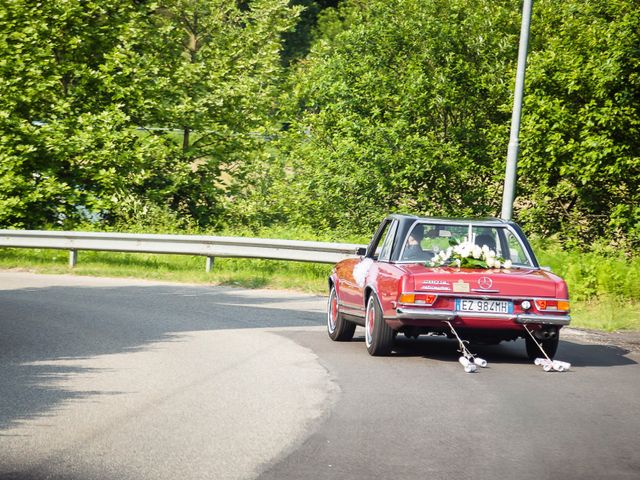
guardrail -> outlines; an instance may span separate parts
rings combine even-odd
[[[10,230],[0,230],[0,247],[57,249],[69,250],[69,266],[74,267],[77,262],[77,252],[82,250],[191,255],[206,257],[206,270],[210,272],[215,257],[253,258],[321,263],[335,263],[343,259],[355,256],[357,248],[363,246],[356,244],[236,237],[203,236],[197,235],[173,235],[56,231]]]

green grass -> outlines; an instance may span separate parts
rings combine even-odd
[[[331,265],[253,259],[215,258],[212,272],[205,272],[205,258],[181,255],[135,254],[108,252],[79,251],[77,265],[72,270],[68,265],[68,252],[44,249],[0,249],[0,269],[19,269],[39,273],[136,278],[217,285],[229,285],[252,288],[292,289],[313,293],[326,293],[327,278],[331,270]]]
[[[251,288],[289,289],[318,294],[326,294],[327,278],[331,270],[331,265],[250,259],[235,259],[216,258],[212,273],[205,272],[205,258],[192,256],[79,251],[77,267],[70,269],[68,265],[68,251],[43,249],[0,249],[0,269],[18,269],[42,273],[137,278],[214,285],[228,285]],[[624,263],[619,259],[615,259],[607,265],[607,260],[590,254],[581,255],[553,250],[537,250],[541,264],[549,265],[568,282],[572,300],[572,327],[606,331],[627,330],[640,331],[640,303],[637,276],[640,272],[640,265],[637,261]]]
[[[589,302],[581,301],[576,301],[572,302],[572,327],[606,331],[608,332],[624,330],[640,331],[640,302],[628,301],[621,301],[616,299],[606,298],[601,298]]]

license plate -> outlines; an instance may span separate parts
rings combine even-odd
[[[491,313],[500,313],[509,314],[513,313],[513,303],[509,301],[483,300],[481,299],[456,299],[455,302],[456,310],[466,312]]]

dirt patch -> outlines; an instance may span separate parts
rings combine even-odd
[[[575,339],[583,342],[595,344],[616,346],[632,352],[640,353],[640,332],[636,331],[603,332],[591,330],[570,328],[566,327],[562,329],[561,338]]]

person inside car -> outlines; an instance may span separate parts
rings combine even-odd
[[[425,251],[421,248],[421,243],[424,237],[423,225],[416,225],[411,232],[407,239],[404,249],[402,257],[403,260],[413,260],[422,261],[426,259]]]
[[[485,245],[491,250],[496,251],[496,243],[492,235],[488,234],[484,234],[478,235],[475,240],[475,244],[481,247]]]

